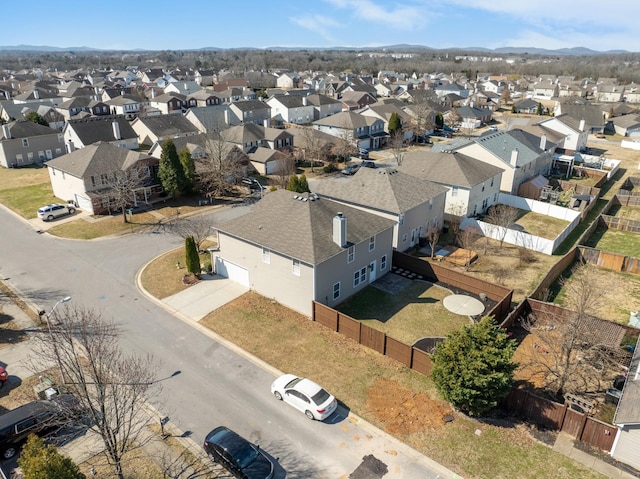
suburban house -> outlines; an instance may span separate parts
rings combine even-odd
[[[457,151],[477,160],[499,167],[503,170],[500,188],[501,191],[511,194],[516,195],[520,184],[535,176],[547,174],[550,170],[556,145],[548,140],[545,134],[539,137],[520,129],[513,129],[506,132],[496,132],[484,135],[469,142],[464,143],[456,147],[452,145],[444,146],[434,145],[431,151],[441,151],[448,150]]]
[[[176,81],[168,84],[164,89],[164,93],[176,93],[184,96],[188,96],[203,89],[197,82],[193,81]]]
[[[313,105],[309,103],[307,96],[295,95],[278,95],[270,98],[265,102],[271,107],[272,119],[278,122],[301,124],[311,123],[314,119],[314,113],[315,109]]]
[[[515,113],[537,114],[539,106],[538,102],[530,98],[526,98],[519,101],[513,103],[513,109]]]
[[[403,129],[403,136],[405,140],[409,140],[413,138],[414,134],[413,130],[410,127],[412,120],[412,116],[394,103],[381,104],[377,103],[368,106],[360,112],[361,115],[368,116],[382,120],[384,123],[384,129],[386,133],[389,133],[389,121],[394,112],[396,113],[400,119]]]
[[[303,314],[311,317],[313,300],[334,307],[391,270],[393,220],[311,194],[297,194],[282,189],[266,194],[250,213],[217,225],[219,250],[211,254],[215,272],[240,283],[259,293]]]
[[[384,130],[384,122],[378,118],[365,116],[349,111],[333,115],[313,122],[313,127],[318,130],[336,137],[357,147],[372,150],[380,148],[384,143],[387,136]]]
[[[443,152],[435,153],[414,150],[406,153],[398,170],[409,175],[424,179],[447,188],[444,210],[446,220],[454,216],[473,216],[485,213],[488,208],[497,202],[503,170],[496,166],[477,160],[458,152]]]
[[[614,117],[609,120],[609,124],[613,127],[616,133],[623,136],[627,136],[640,137],[640,115],[636,114],[630,114]]]
[[[589,131],[586,124],[585,120],[578,121],[574,118],[566,114],[563,114],[540,121],[538,125],[546,129],[552,130],[562,135],[562,140],[557,146],[559,148],[571,151],[583,151],[587,144]]]
[[[612,84],[602,84],[597,86],[595,95],[597,102],[619,102],[623,101],[625,89],[625,87],[623,86]]]
[[[261,175],[271,175],[278,174],[281,170],[283,163],[287,158],[285,154],[278,150],[274,150],[270,148],[262,147],[255,147],[248,151],[247,155],[252,166]]]
[[[190,152],[192,158],[195,160],[207,157],[207,152],[214,148],[211,143],[216,141],[213,137],[205,134],[199,134],[194,136],[180,137],[171,139],[175,146],[178,153],[186,149]],[[166,140],[162,140],[153,144],[153,146],[149,149],[148,154],[156,158],[160,159],[162,152],[162,146]]]
[[[611,449],[610,454],[614,459],[621,461],[635,468],[640,470],[640,455],[638,452],[640,445],[640,338],[637,343],[629,366],[627,375],[617,407],[613,421],[613,424],[618,427],[618,431]]]
[[[0,146],[0,166],[7,168],[24,166],[44,162],[65,154],[64,136],[57,130],[25,120],[20,120],[1,125]]]
[[[308,103],[314,107],[314,115],[313,120],[321,119],[333,115],[342,111],[342,103],[326,95],[318,94],[311,94],[306,97]]]
[[[53,192],[56,197],[66,201],[72,201],[79,207],[91,214],[113,213],[114,209],[114,196],[125,193],[131,197],[130,207],[152,202],[164,193],[156,177],[158,160],[148,155],[118,147],[108,143],[100,142],[69,153],[47,162]],[[117,181],[113,180],[115,174],[126,174],[127,181]],[[118,192],[118,183],[132,189],[125,192]]]
[[[558,97],[559,89],[558,84],[547,80],[536,83],[533,87],[533,92],[532,97],[535,99],[543,99],[550,100],[555,97]]]
[[[371,169],[362,167],[350,178],[339,178],[313,183],[313,189],[321,198],[325,198],[378,215],[395,222],[393,237],[393,248],[403,251],[418,244],[431,228],[441,228],[444,218],[444,210],[447,188],[436,184],[430,181],[403,173],[394,168]]]
[[[137,134],[123,115],[112,115],[100,117],[93,117],[77,120],[71,120],[67,122],[63,130],[64,140],[67,147],[71,151],[77,148],[83,148],[94,143],[100,142],[107,142],[126,149],[136,149],[139,147]]]
[[[109,115],[111,111],[109,105],[106,103],[101,101],[97,101],[89,97],[76,97],[61,103],[55,107],[58,112],[67,120],[68,120],[82,113],[87,113],[94,116],[105,115]]]
[[[229,106],[229,119],[228,124],[233,125],[246,124],[251,123],[267,127],[270,126],[271,112],[271,107],[265,102],[258,100],[244,100],[240,101],[234,101]]]
[[[166,93],[156,96],[152,94],[152,98],[148,101],[148,107],[159,110],[163,115],[174,114],[182,114],[185,107],[186,100],[186,96],[176,93]]]
[[[228,117],[228,105],[220,105],[201,107],[189,108],[184,117],[194,125],[200,132],[205,133],[218,132],[223,130],[228,127],[227,121]]]
[[[362,91],[345,91],[341,94],[340,99],[342,106],[342,111],[359,110],[377,101],[374,90],[373,94],[368,92]]]
[[[211,90],[207,89],[203,89],[196,92],[188,94],[186,98],[186,108],[205,107],[210,106],[219,105],[223,103],[219,96]]]
[[[6,122],[10,122],[16,120],[24,120],[24,115],[30,112],[38,112],[40,107],[53,108],[55,107],[55,103],[49,101],[43,102],[15,103],[11,100],[0,101],[0,118]],[[61,116],[58,112],[59,117]]]
[[[592,133],[600,133],[604,131],[604,116],[602,112],[602,107],[582,101],[578,101],[572,102],[565,101],[556,103],[554,110],[554,116],[557,117],[564,114],[568,115],[578,122],[579,125],[583,120],[585,128],[580,128],[580,130],[586,130]]]
[[[137,134],[139,139],[139,143],[151,146],[154,143],[160,140],[185,136],[193,136],[199,133],[198,129],[182,115],[160,115],[156,116],[142,116],[135,119],[130,125]]]
[[[138,115],[141,109],[142,103],[140,98],[130,95],[120,95],[105,101],[105,102],[111,109],[111,114],[124,115],[126,119],[131,120],[135,119]]]
[[[463,106],[457,109],[457,113],[461,120],[461,128],[472,129],[478,128],[492,120],[493,116],[492,111],[486,108],[478,108],[472,104],[468,106]]]
[[[250,123],[235,126],[221,132],[220,135],[223,139],[238,146],[246,153],[255,147],[265,147],[276,150],[288,147],[293,147],[293,135],[286,130],[265,127]]]
[[[298,87],[298,83],[300,79],[296,73],[292,72],[284,72],[280,74],[276,80],[276,86],[279,88],[290,89]]]

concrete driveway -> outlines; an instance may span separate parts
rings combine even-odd
[[[215,310],[249,291],[249,288],[227,278],[217,275],[207,275],[201,275],[201,281],[197,284],[193,285],[182,291],[162,300],[166,309],[174,314],[180,314],[196,321],[200,320],[210,312]]]

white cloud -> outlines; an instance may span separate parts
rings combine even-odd
[[[425,24],[428,17],[428,12],[425,5],[419,5],[411,6],[404,4],[390,8],[386,8],[378,4],[371,0],[323,0],[341,9],[350,10],[357,20],[369,21],[386,25],[399,29],[414,29]]]
[[[329,17],[321,15],[314,14],[301,17],[294,17],[290,18],[291,22],[301,27],[314,32],[318,34],[329,42],[336,42],[336,38],[332,35],[331,30],[342,26],[340,23]]]

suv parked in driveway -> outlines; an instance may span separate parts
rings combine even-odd
[[[210,432],[206,437],[204,443],[204,449],[212,460],[219,463],[238,479],[272,479],[274,471],[274,463],[261,451],[259,447],[251,443],[233,431],[223,426],[219,426]]]
[[[38,209],[37,213],[38,217],[44,221],[50,221],[56,218],[72,214],[76,211],[74,207],[70,205],[60,204],[49,204]]]

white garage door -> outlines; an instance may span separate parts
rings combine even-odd
[[[82,209],[91,213],[93,213],[93,209],[92,204],[90,199],[84,197],[77,194],[75,196],[75,200],[78,205],[78,207]]]
[[[215,270],[216,274],[226,277],[234,281],[247,287],[250,287],[249,276],[248,270],[226,260],[220,257],[216,257],[216,263]]]

